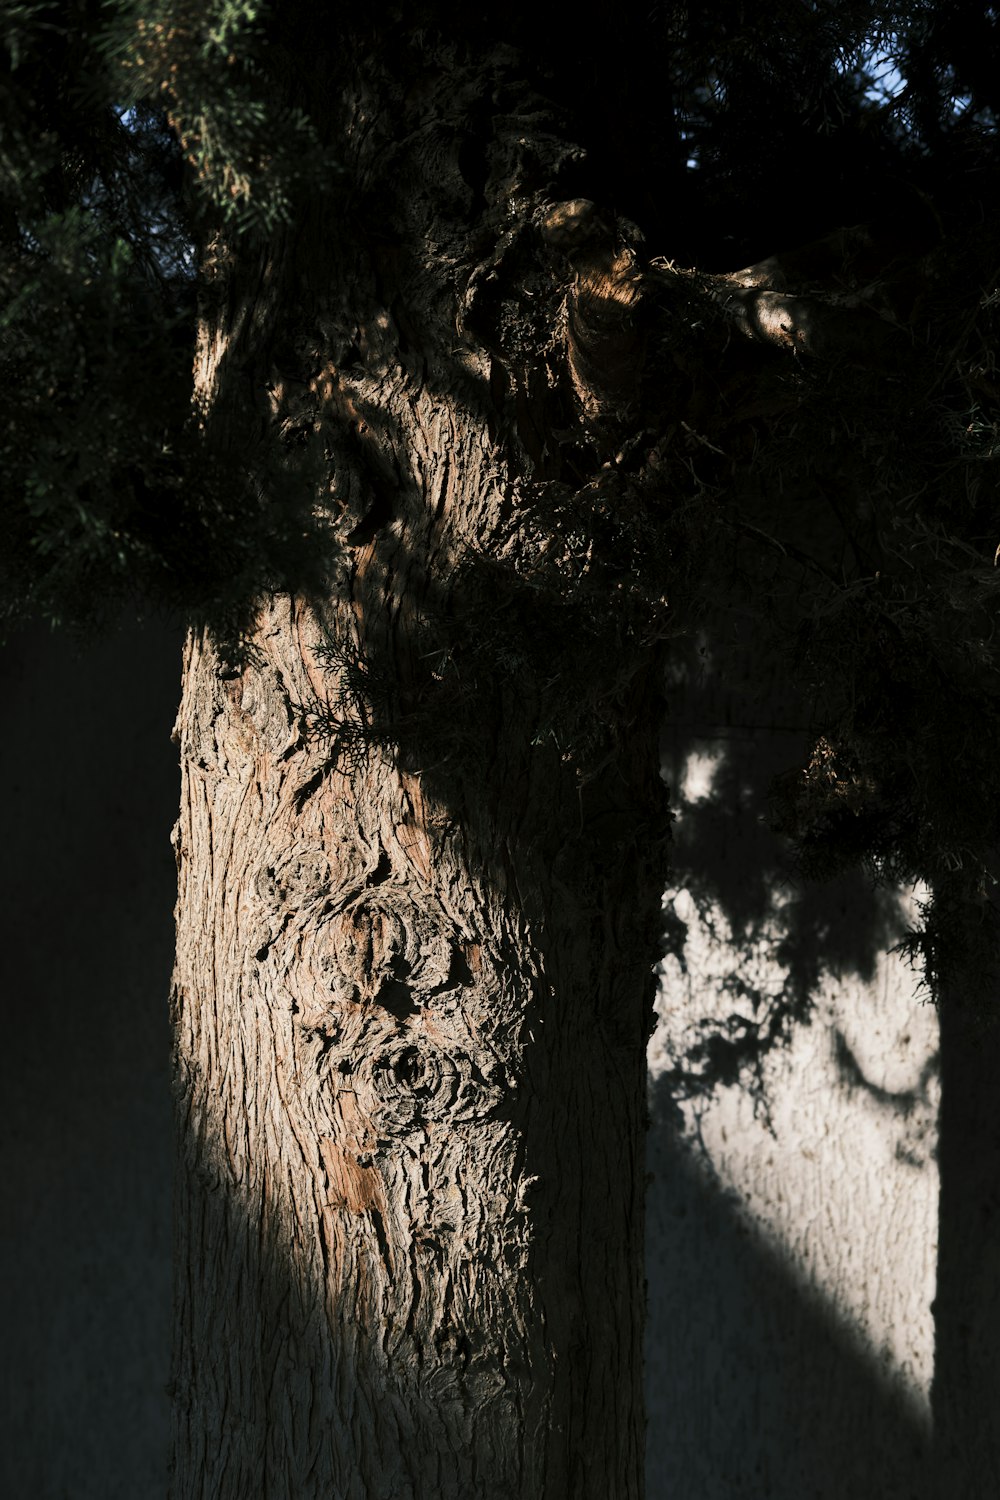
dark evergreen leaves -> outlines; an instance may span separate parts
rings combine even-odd
[[[75,625],[103,623],[128,599],[140,605],[165,605],[212,622],[223,638],[236,640],[251,618],[255,599],[270,587],[317,584],[322,575],[310,501],[279,454],[266,503],[259,482],[208,452],[191,406],[195,329],[197,240],[203,237],[206,214],[223,194],[240,220],[259,228],[286,212],[290,180],[279,164],[239,192],[200,156],[199,172],[212,191],[197,195],[182,146],[160,103],[168,95],[146,66],[141,87],[122,64],[141,17],[133,5],[98,6],[82,0],[71,6],[7,3],[1,11],[5,88],[0,97],[0,365],[6,396],[0,419],[0,609],[7,624],[30,615]],[[211,12],[187,35],[154,7],[145,24],[158,39],[173,34],[174,60],[157,44],[168,79],[184,73],[204,88],[213,47],[236,44],[227,28],[248,24],[246,9],[213,33]],[[233,116],[233,131],[244,141],[262,112],[223,96],[219,107]]]

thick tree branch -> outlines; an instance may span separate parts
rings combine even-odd
[[[752,339],[824,358],[842,358],[861,364],[881,366],[891,355],[891,346],[898,345],[902,313],[911,312],[915,283],[923,284],[923,275],[914,276],[914,263],[926,247],[903,245],[898,239],[876,236],[865,224],[839,228],[821,238],[736,271],[705,278],[710,295],[741,332]]]
[[[886,362],[890,347],[898,341],[899,329],[862,301],[849,306],[814,296],[790,294],[742,284],[737,274],[706,278],[708,293],[738,330],[749,338],[800,353],[826,358],[843,358],[855,363],[879,366]]]
[[[900,244],[878,241],[865,226],[844,227],[817,241],[730,273],[706,274],[681,271],[668,262],[657,261],[649,271],[642,269],[633,250],[622,242],[615,226],[589,199],[573,199],[551,206],[542,222],[542,234],[549,246],[566,257],[575,274],[567,299],[566,343],[569,372],[585,418],[598,426],[625,421],[638,405],[648,337],[648,292],[658,283],[667,289],[683,277],[687,297],[708,298],[731,325],[750,340],[798,353],[883,369],[895,360],[903,335],[895,291],[912,304],[913,262],[902,257]]]

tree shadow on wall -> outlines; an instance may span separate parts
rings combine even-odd
[[[656,1090],[648,1159],[654,1170],[647,1203],[647,1242],[651,1251],[647,1337],[647,1487],[649,1500],[688,1495],[709,1500],[928,1500],[934,1495],[928,1419],[878,1367],[875,1357],[783,1256],[755,1233],[733,1197],[713,1184],[678,1131],[668,1085],[661,1081]]]
[[[797,880],[788,849],[772,830],[772,788],[808,754],[808,709],[785,690],[777,660],[769,673],[761,642],[718,636],[693,641],[675,656],[663,742],[663,770],[677,818],[666,907],[668,959],[677,982],[688,986],[696,1016],[667,1042],[670,1064],[655,1084],[648,1160],[652,1172],[648,1200],[649,1308],[647,1329],[648,1479],[650,1500],[695,1493],[702,1500],[932,1500],[929,1421],[794,1263],[756,1232],[745,1209],[713,1179],[685,1127],[679,1103],[739,1083],[769,1119],[768,1058],[789,1045],[797,1028],[811,1023],[820,985],[827,976],[871,983],[879,959],[903,933],[895,893],[874,890],[859,870],[822,884]]]
[[[796,1026],[809,1023],[820,984],[826,976],[872,982],[878,962],[907,930],[896,891],[876,888],[860,869],[841,871],[827,881],[799,880],[789,846],[773,830],[775,785],[809,758],[809,711],[783,688],[778,661],[760,661],[756,642],[706,642],[687,641],[687,653],[676,652],[662,742],[662,764],[676,818],[665,912],[667,956],[688,973],[690,924],[677,897],[679,891],[717,951],[726,953],[729,972],[718,978],[714,1012],[696,1018],[684,1051],[675,1053],[669,1079],[677,1097],[711,1094],[719,1086],[743,1083],[767,1111],[764,1065],[771,1051],[787,1045]]]
[[[686,889],[699,917],[714,912],[732,969],[715,988],[714,1014],[703,1013],[657,1084],[657,1119],[651,1144],[659,1172],[650,1192],[647,1245],[677,1246],[663,1263],[676,1268],[650,1283],[650,1500],[675,1493],[784,1500],[893,1497],[977,1500],[1000,1493],[1000,1117],[996,1107],[1000,1030],[976,1018],[961,995],[947,996],[939,1017],[941,1099],[937,1152],[940,1188],[934,1332],[933,1435],[876,1367],[872,1357],[783,1257],[751,1234],[744,1219],[704,1177],[678,1129],[680,1101],[741,1082],[768,1111],[765,1060],[810,1021],[823,976],[872,982],[878,960],[901,938],[905,924],[894,891],[876,889],[859,869],[824,882],[798,881],[783,843],[772,830],[774,780],[806,763],[809,711],[785,691],[777,666],[768,682],[757,641],[690,642],[669,688],[662,764],[677,814],[671,890]],[[842,1084],[906,1111],[905,1097],[892,1098],[867,1079],[840,1035],[834,1047]],[[778,992],[754,992],[752,957],[763,946],[786,971]],[[667,950],[684,974],[688,930],[667,893]]]

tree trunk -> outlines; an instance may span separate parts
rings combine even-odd
[[[197,371],[208,440],[234,463],[304,485],[331,508],[331,589],[313,600],[276,593],[264,606],[239,667],[196,631],[188,642],[178,731],[183,771],[174,1013],[179,1147],[175,1500],[300,1499],[632,1500],[642,1494],[643,1151],[645,1076],[667,821],[657,762],[657,652],[637,649],[625,670],[613,640],[602,650],[584,606],[536,581],[546,565],[529,506],[530,485],[550,473],[551,411],[535,348],[522,361],[454,326],[461,316],[455,222],[473,223],[473,194],[455,168],[456,130],[435,134],[435,110],[461,112],[482,76],[451,67],[406,96],[424,133],[370,116],[357,80],[328,126],[365,191],[390,131],[398,147],[379,183],[398,180],[398,196],[380,207],[383,241],[325,222],[323,204],[265,243],[216,240]],[[558,293],[540,237],[518,262],[512,302],[541,287],[550,339]],[[495,157],[530,130],[521,118],[494,134]],[[490,274],[501,291],[511,274],[496,254]]]

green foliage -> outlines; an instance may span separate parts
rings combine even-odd
[[[256,0],[111,0],[99,47],[122,101],[132,106],[156,99],[166,111],[205,204],[235,228],[268,233],[289,219],[297,194],[305,187],[314,193],[333,183],[337,170],[335,158],[320,142],[315,127],[302,109],[277,100],[260,58],[265,42],[266,3]]]
[[[214,456],[191,412],[195,319],[195,241],[206,213],[224,196],[228,213],[259,230],[287,211],[291,186],[279,152],[256,176],[244,162],[239,187],[200,158],[197,181],[209,191],[199,196],[161,102],[169,91],[153,86],[154,50],[124,83],[131,36],[144,20],[137,5],[45,5],[7,2],[0,11],[9,86],[0,101],[0,363],[7,395],[0,419],[0,615],[9,625],[30,615],[77,626],[104,623],[128,600],[175,608],[212,626],[235,652],[262,591],[282,586],[321,587],[325,546],[297,455],[277,453],[266,481]],[[190,89],[207,88],[215,48],[239,46],[256,13],[222,6],[176,47],[168,76],[190,78]],[[224,92],[218,107],[231,122],[233,147],[263,133],[263,102],[244,109]],[[157,9],[143,24],[159,38],[166,23]]]
[[[897,946],[917,972],[929,997],[960,1008],[986,1031],[997,1027],[996,997],[1000,971],[1000,936],[991,889],[996,881],[983,882],[937,882],[934,897],[919,904],[919,922]]]
[[[133,575],[149,571],[150,543],[135,522],[137,492],[162,494],[179,480],[169,418],[183,416],[185,386],[179,353],[171,366],[164,357],[173,328],[165,311],[154,307],[149,322],[141,316],[133,253],[126,239],[108,239],[80,207],[72,206],[36,222],[21,255],[0,267],[0,363],[8,396],[0,420],[0,464],[3,474],[2,564],[5,605],[11,611],[33,606],[50,617],[87,615],[105,593],[129,590]],[[159,400],[137,404],[136,391],[158,389]],[[164,402],[163,387],[173,386]]]

